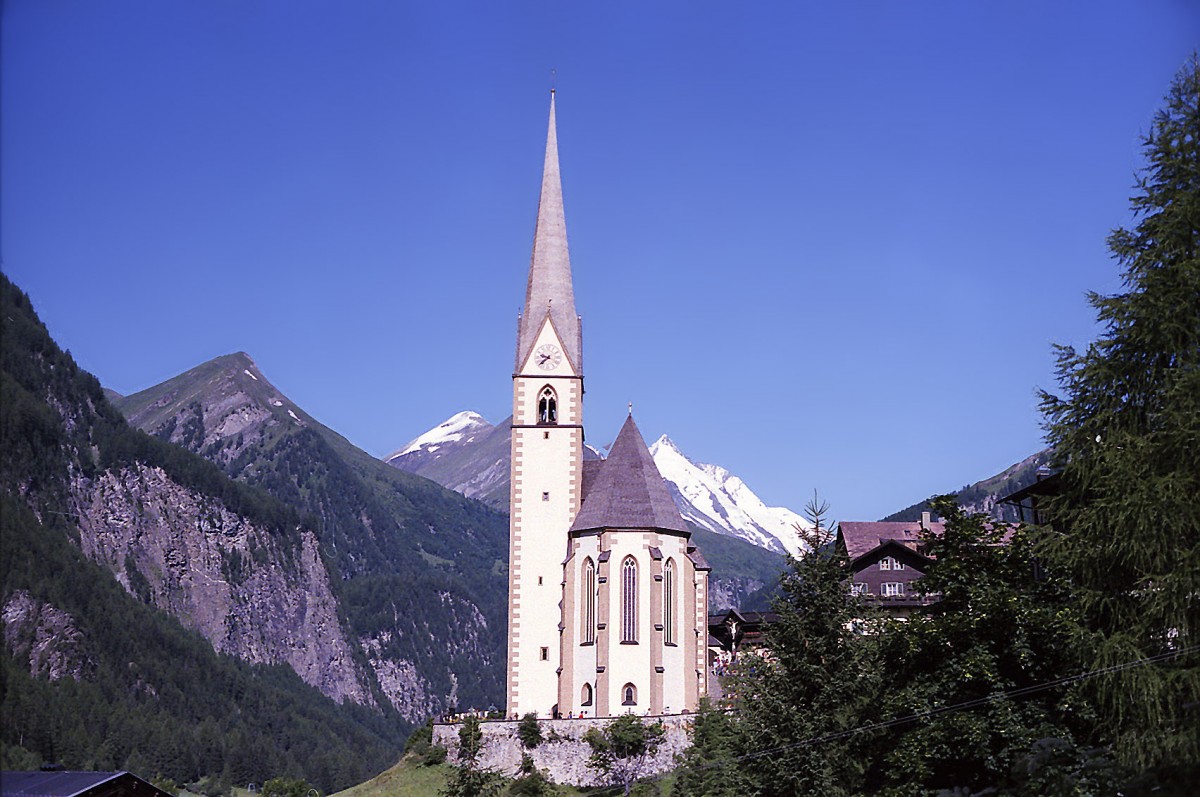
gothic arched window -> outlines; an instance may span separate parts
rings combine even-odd
[[[664,567],[663,580],[663,613],[664,643],[673,646],[676,642],[676,633],[675,629],[676,619],[675,570],[675,564],[673,559],[669,559]]]
[[[622,602],[621,643],[637,643],[638,593],[637,574],[638,569],[636,561],[633,557],[627,557],[622,564]]]
[[[558,419],[557,408],[557,396],[555,391],[549,386],[544,387],[539,395],[538,414],[538,423],[548,425],[557,424]]]
[[[596,625],[595,616],[596,578],[595,566],[590,557],[585,560],[583,570],[581,604],[582,608],[582,626],[581,643],[586,644],[595,643],[595,631]]]
[[[586,683],[582,686],[581,695],[581,699],[580,706],[588,706],[592,705],[593,699],[593,690],[590,684]]]
[[[623,701],[622,705],[631,706],[637,704],[637,688],[631,683],[626,683],[622,689]]]

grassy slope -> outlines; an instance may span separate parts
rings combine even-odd
[[[336,794],[330,797],[439,797],[447,782],[451,769],[449,765],[428,767],[419,765],[414,758],[407,756],[396,765],[368,781]],[[581,789],[569,786],[559,785],[556,793],[562,797],[579,797],[585,795],[597,797],[620,794],[620,789]],[[656,792],[651,784],[644,784],[639,791],[635,789],[634,794],[654,794],[658,797],[672,797],[674,778],[671,773],[656,783],[661,790]]]
[[[438,797],[441,790],[445,788],[451,769],[449,765],[429,766],[421,766],[410,757],[406,757],[397,764],[368,781],[338,793],[335,797]]]

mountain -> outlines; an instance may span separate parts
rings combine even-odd
[[[803,521],[787,509],[766,507],[741,481],[716,466],[695,466],[664,436],[650,450],[685,520],[692,529],[698,544],[714,568],[710,585],[710,611],[732,607],[750,610],[766,609],[785,564],[780,555],[786,551],[797,552],[799,542],[790,524]],[[508,511],[511,417],[494,426],[476,412],[459,412],[387,456],[384,461],[395,468],[425,476],[453,490],[478,499],[499,510]],[[586,458],[599,458],[601,454],[589,445],[585,450]]]
[[[482,708],[503,703],[507,578],[507,521],[504,516],[424,478],[389,467],[317,421],[275,387],[246,353],[237,353],[215,358],[163,383],[118,400],[117,405],[135,427],[201,455],[220,467],[228,476],[261,489],[312,517],[321,554],[334,576],[332,588],[351,641],[352,659],[361,663],[360,687],[414,724],[454,706]]]
[[[800,553],[800,542],[792,524],[805,522],[803,518],[787,508],[766,506],[743,481],[719,466],[692,463],[665,434],[649,448],[685,521],[718,534],[736,537],[777,553]],[[507,511],[511,417],[493,427],[477,413],[460,412],[386,457],[385,461],[396,468],[426,476],[451,489],[486,502],[502,511]],[[600,456],[594,449],[589,449],[591,456]]]
[[[739,538],[769,550],[798,556],[802,549],[795,525],[809,526],[803,517],[784,507],[769,507],[739,478],[720,466],[695,463],[688,459],[667,436],[663,435],[649,449],[685,520],[713,532]]]
[[[4,644],[0,664],[0,748],[5,768],[51,762],[78,769],[131,769],[160,773],[184,783],[246,783],[286,772],[301,774],[327,790],[352,783],[389,764],[406,728],[394,711],[376,705],[357,677],[365,657],[356,656],[343,624],[316,533],[308,519],[261,491],[232,481],[202,458],[129,427],[97,383],[54,343],[24,294],[0,274],[0,600]]]
[[[972,513],[982,513],[1002,521],[1016,521],[1020,519],[1016,507],[998,503],[998,499],[1037,482],[1039,470],[1049,467],[1053,451],[1045,449],[1030,456],[991,477],[963,487],[955,493],[956,499],[965,510]],[[920,519],[922,513],[930,510],[929,498],[885,517],[882,521],[915,521]]]
[[[507,513],[509,500],[510,431],[511,417],[494,426],[477,413],[466,411],[457,414],[411,441],[407,445],[383,458],[386,463],[404,471],[421,475],[468,497],[477,499],[499,511]]]

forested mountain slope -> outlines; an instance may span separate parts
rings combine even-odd
[[[233,478],[258,487],[315,518],[321,548],[334,576],[332,586],[353,638],[384,698],[413,723],[452,707],[485,707],[503,702],[503,647],[506,633],[507,517],[425,479],[387,466],[318,422],[271,384],[249,356],[239,353],[216,358],[165,382],[116,401],[131,423],[150,433],[204,456]]]
[[[955,493],[956,500],[963,509],[970,513],[982,513],[999,520],[1014,521],[1019,519],[1016,507],[998,503],[999,499],[1036,482],[1038,469],[1050,464],[1051,450],[1045,449],[1011,466],[1000,473],[991,477],[963,487]],[[915,521],[920,519],[922,511],[930,511],[930,500],[926,499],[881,519],[885,521]]]
[[[376,698],[356,675],[364,663],[345,635],[311,521],[260,491],[231,481],[209,462],[129,427],[92,378],[53,342],[25,295],[0,274],[0,598],[4,627],[1,736],[6,768],[50,761],[72,768],[157,770],[181,782],[256,782],[283,772],[299,772],[327,789],[354,782],[389,764],[406,727],[388,706],[367,708]]]

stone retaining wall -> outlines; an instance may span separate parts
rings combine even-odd
[[[518,721],[485,721],[480,725],[483,736],[483,748],[478,762],[481,767],[493,769],[508,777],[514,777],[518,771],[523,753],[529,752],[537,768],[544,770],[554,782],[579,786],[593,786],[600,785],[587,765],[592,750],[582,738],[589,728],[605,726],[612,719],[575,719],[539,720],[544,741],[531,751],[523,750],[517,734]],[[647,724],[662,720],[666,735],[654,758],[648,762],[647,773],[657,774],[675,768],[675,756],[690,746],[688,731],[694,715],[644,716]],[[433,730],[433,743],[448,748],[450,763],[457,763],[458,734],[462,724],[435,724]]]

